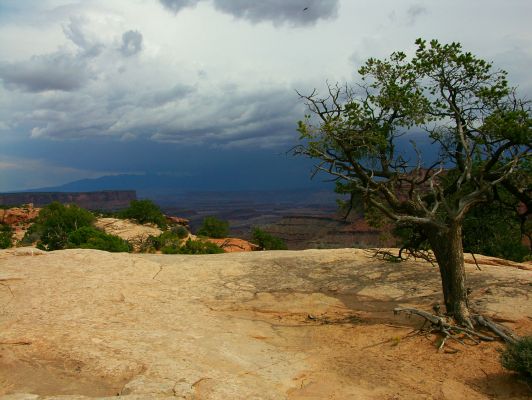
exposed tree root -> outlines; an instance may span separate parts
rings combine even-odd
[[[385,261],[394,262],[400,262],[405,261],[411,258],[415,260],[421,259],[428,262],[434,266],[437,264],[436,260],[433,254],[430,250],[414,249],[415,248],[402,247],[397,254],[388,250],[382,249],[375,249],[374,252],[373,257],[381,259]]]
[[[425,319],[425,322],[421,329],[424,329],[427,322],[430,323],[429,332],[440,332],[443,336],[438,345],[438,350],[442,349],[448,339],[453,340],[465,345],[465,339],[477,344],[481,341],[494,341],[496,337],[487,335],[470,328],[451,323],[448,318],[430,313],[425,311],[412,308],[406,308],[398,307],[394,309],[394,314],[403,313],[407,315],[417,315]],[[480,315],[474,315],[470,318],[476,325],[489,330],[509,344],[516,341],[515,335],[508,329],[494,322],[487,318]]]
[[[490,330],[503,339],[506,343],[515,343],[517,339],[515,334],[505,327],[492,321],[492,320],[481,315],[475,315],[471,318],[479,325]]]

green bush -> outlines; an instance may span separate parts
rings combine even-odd
[[[64,249],[67,245],[69,234],[83,227],[91,226],[95,218],[90,212],[75,205],[64,205],[57,202],[53,202],[41,210],[34,224],[28,232],[39,235],[40,239],[37,244],[38,248],[49,251],[53,250]]]
[[[178,238],[183,239],[189,236],[189,232],[184,226],[180,225],[174,225],[170,227],[170,231],[178,237]]]
[[[286,244],[282,239],[262,230],[259,228],[254,228],[252,232],[252,242],[256,244],[265,250],[286,250],[287,248]]]
[[[11,247],[13,243],[12,244],[13,229],[8,225],[0,224],[0,249],[5,249]]]
[[[41,233],[37,224],[32,224],[29,228],[25,233],[25,234],[19,243],[20,245],[27,246],[31,246],[33,245],[40,240],[41,237]]]
[[[525,260],[527,256],[530,256],[530,248],[524,245],[522,241],[521,222],[516,212],[517,204],[513,204],[507,205],[500,202],[493,202],[488,204],[481,204],[470,211],[465,218],[462,227],[464,251],[477,253],[506,259],[520,262]]]
[[[212,238],[223,238],[228,236],[229,230],[229,222],[221,220],[213,216],[208,217],[204,218],[202,225],[197,232],[198,235],[204,236]]]
[[[141,245],[139,249],[140,252],[152,252],[160,250],[163,248],[167,248],[168,253],[169,252],[173,251],[169,249],[180,247],[184,239],[189,236],[189,231],[185,227],[178,225],[172,225],[169,230],[162,233],[158,237],[153,236],[149,236]]]
[[[501,362],[504,368],[518,373],[526,379],[527,381],[532,382],[532,336],[527,336],[520,339],[515,344],[509,344],[501,355]]]
[[[66,247],[69,248],[97,249],[112,252],[127,252],[131,251],[131,246],[127,241],[116,236],[107,234],[99,230],[92,227],[85,226],[69,234]]]
[[[224,253],[223,249],[222,249],[213,243],[205,241],[188,239],[182,246],[166,246],[161,249],[163,254],[213,254]]]
[[[134,220],[142,224],[147,223],[153,223],[163,229],[166,228],[166,220],[163,214],[158,206],[150,200],[146,199],[147,200],[134,200],[130,202],[130,207],[122,211],[117,214],[119,218],[130,219]]]
[[[180,247],[182,240],[179,236],[171,231],[167,231],[162,233],[157,237],[152,237],[152,244],[156,251],[166,247],[170,248],[171,247]]]

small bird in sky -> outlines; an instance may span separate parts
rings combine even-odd
[[[305,11],[306,11],[310,8],[308,7],[306,7],[302,10]]]

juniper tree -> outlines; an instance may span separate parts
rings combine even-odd
[[[530,162],[531,136],[531,113],[527,103],[517,97],[515,89],[509,86],[506,71],[494,70],[492,64],[464,51],[459,43],[441,44],[435,40],[428,43],[418,38],[416,53],[411,58],[402,52],[396,52],[386,59],[371,58],[359,69],[360,81],[355,85],[328,85],[328,93],[321,97],[316,90],[308,95],[300,95],[310,111],[298,125],[301,142],[294,152],[320,160],[315,169],[334,176],[343,191],[363,198],[366,209],[380,214],[400,227],[408,227],[428,241],[439,267],[446,310],[460,324],[472,327],[472,316],[468,303],[462,241],[462,225],[465,216],[473,207],[496,198],[498,187],[503,186],[530,205],[530,174],[521,173],[523,166]],[[407,158],[398,144],[405,133],[428,136],[438,149],[438,157],[429,164],[423,156],[413,143],[416,156]]]

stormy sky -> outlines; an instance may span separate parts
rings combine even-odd
[[[156,174],[188,177],[203,182],[205,186],[258,189],[305,187],[313,184],[310,180],[311,163],[285,155],[297,141],[296,123],[306,112],[295,91],[306,93],[329,82],[355,82],[357,70],[368,57],[385,57],[395,50],[413,51],[415,38],[436,38],[443,42],[458,41],[467,49],[509,72],[512,85],[518,85],[521,94],[532,98],[532,29],[530,24],[531,0],[419,0],[83,0],[0,0],[0,192],[56,185],[78,179],[120,174]]]

